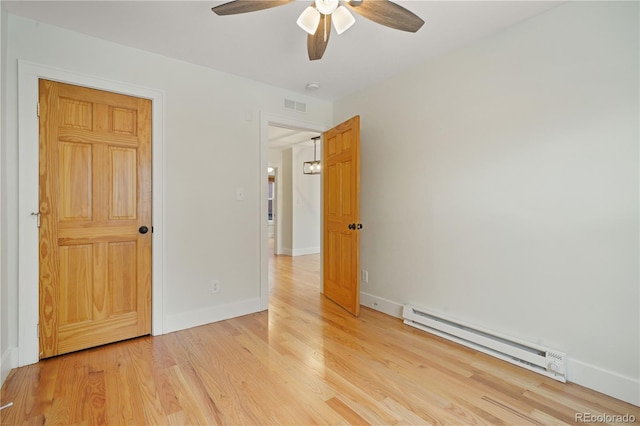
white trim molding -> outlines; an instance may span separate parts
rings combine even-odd
[[[640,380],[629,377],[623,376],[617,373],[580,361],[569,358],[567,360],[568,380],[572,382],[597,391],[637,406],[640,406]]]
[[[322,251],[320,251],[320,247],[309,247],[307,248],[301,248],[293,249],[292,255],[294,256],[309,255],[314,254],[318,254]]]
[[[320,247],[312,247],[310,248],[297,249],[285,248],[281,248],[279,255],[280,254],[288,256],[297,256],[306,255],[317,254],[321,253]]]
[[[153,199],[152,206],[153,228],[152,261],[152,334],[157,335],[163,334],[164,309],[163,296],[164,256],[164,206],[163,202],[164,188],[164,91],[103,79],[53,67],[19,60],[18,65],[18,123],[19,167],[18,186],[19,190],[18,209],[18,253],[19,257],[18,272],[18,317],[19,321],[18,338],[18,365],[22,366],[39,362],[39,345],[37,332],[39,304],[38,239],[38,231],[35,218],[30,212],[37,212],[39,207],[39,164],[38,119],[36,111],[38,100],[38,80],[42,78],[72,84],[149,99],[152,101],[152,127]]]
[[[360,294],[360,305],[368,307],[386,314],[396,318],[402,318],[403,305],[399,303],[361,291]]]
[[[205,308],[167,316],[165,323],[165,332],[169,333],[199,326],[254,313],[261,311],[260,306],[260,298],[254,298],[232,303],[213,307]]]

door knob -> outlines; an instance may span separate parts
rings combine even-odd
[[[354,229],[356,229],[356,225],[357,224],[353,223],[348,225],[348,229],[356,230]]]
[[[357,229],[359,230],[363,228],[363,226],[360,222],[358,225],[357,223]]]
[[[142,234],[146,234],[148,231],[149,230],[147,226],[141,226],[139,229],[139,233]]]

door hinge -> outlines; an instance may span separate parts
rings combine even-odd
[[[40,228],[40,220],[41,214],[38,210],[38,212],[33,212],[32,211],[31,216],[36,216],[37,220],[37,228]]]
[[[39,322],[37,325],[37,336],[39,339]]]
[[[38,101],[37,106],[37,117],[40,117],[40,104]]]

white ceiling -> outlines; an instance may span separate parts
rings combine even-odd
[[[2,0],[2,4],[8,12],[107,40],[153,52],[266,83],[316,98],[335,100],[436,56],[508,27],[557,5],[559,1],[401,1],[397,2],[425,20],[425,24],[416,34],[399,31],[382,26],[356,15],[356,24],[340,36],[333,32],[323,59],[309,62],[306,50],[306,34],[294,22],[310,1],[300,1],[267,10],[232,16],[216,16],[210,9],[226,1],[34,1],[28,0],[10,1]],[[297,143],[307,143],[318,134],[270,126],[269,133],[270,148],[282,149]],[[321,87],[313,92],[304,88],[308,82],[318,82]]]
[[[2,1],[3,6],[9,12],[104,39],[256,80],[316,98],[335,100],[440,54],[472,42],[556,6],[560,2],[532,1],[397,1],[426,21],[425,25],[415,34],[391,29],[357,16],[355,25],[341,35],[332,32],[327,50],[320,61],[309,62],[306,51],[306,33],[294,23],[298,16],[311,1],[299,1],[267,10],[232,16],[217,16],[209,9],[226,1]],[[306,91],[305,87],[308,82],[317,82],[322,87],[315,91]]]
[[[320,136],[318,132],[304,131],[275,126],[269,126],[268,130],[269,148],[274,149],[284,149],[292,145],[302,144],[309,146],[313,146],[312,137]]]

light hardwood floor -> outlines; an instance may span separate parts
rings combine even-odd
[[[12,371],[3,387],[0,404],[15,403],[0,413],[2,424],[222,424],[245,425],[272,424],[299,425],[324,424],[465,424],[552,425],[576,422],[576,413],[623,415],[628,413],[640,421],[640,408],[622,402],[574,384],[563,384],[403,325],[402,321],[364,307],[358,319],[354,318],[319,294],[319,256],[271,257],[270,310],[157,337],[145,337],[53,358]]]

